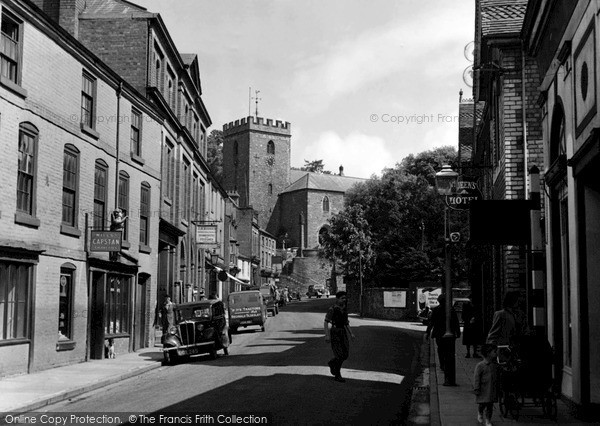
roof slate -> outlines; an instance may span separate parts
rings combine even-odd
[[[295,169],[291,169],[291,178],[293,183],[286,188],[282,193],[287,193],[300,190],[319,190],[333,192],[339,192],[344,193],[354,185],[358,183],[367,181],[367,179],[337,175],[308,172]]]
[[[521,30],[527,6],[527,0],[481,0],[481,29],[483,37],[510,35],[519,34]]]
[[[144,17],[142,16],[152,17],[156,14],[147,11],[146,9],[131,2],[119,0],[86,0],[85,7],[81,15],[95,15],[99,14],[104,15],[124,15],[129,16],[134,15],[137,17]]]

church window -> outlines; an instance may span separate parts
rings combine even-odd
[[[268,195],[272,195],[273,193],[273,186],[274,185],[270,184],[268,186]]]
[[[322,206],[324,212],[329,212],[330,208],[329,201],[329,199],[326,195],[323,199]]]
[[[267,145],[267,154],[275,155],[275,146],[273,141],[271,140],[270,140]]]

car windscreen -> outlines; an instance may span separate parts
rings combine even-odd
[[[259,303],[260,299],[258,293],[248,293],[246,294],[242,293],[237,294],[231,294],[229,297],[229,305],[244,304],[252,304]]]
[[[177,317],[179,321],[184,320],[206,318],[210,318],[210,307],[194,306],[196,307],[190,307],[182,308],[178,309],[177,313]]]

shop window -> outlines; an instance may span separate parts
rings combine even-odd
[[[119,275],[108,274],[108,281],[105,305],[105,335],[125,334],[129,333],[129,328],[131,283],[130,277]]]
[[[0,343],[6,341],[30,338],[30,325],[29,320],[32,307],[31,294],[33,275],[33,265],[31,264],[13,262],[0,260]]]
[[[73,336],[73,311],[74,289],[74,285],[75,269],[74,265],[68,264],[63,264],[61,270],[59,284],[59,300],[58,323],[58,340],[72,340]]]

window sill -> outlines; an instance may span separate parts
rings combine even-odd
[[[126,250],[130,249],[131,246],[129,242],[127,241],[122,241],[121,246],[122,249]]]
[[[11,91],[19,96],[23,98],[26,98],[28,94],[26,89],[24,89],[19,85],[15,83],[11,80],[3,76],[0,76],[0,85]]]
[[[172,202],[171,198],[167,197],[169,196],[164,196],[163,200],[165,201],[163,202],[169,206],[172,206]]]
[[[146,245],[140,245],[139,247],[139,251],[140,253],[149,254],[152,252],[152,248],[150,246]]]
[[[67,235],[73,237],[79,238],[81,235],[81,231],[77,228],[65,224],[61,224],[60,231],[61,234]]]
[[[83,123],[80,123],[80,127],[82,132],[94,138],[95,139],[99,139],[99,134],[97,131]]]
[[[65,341],[61,341],[57,342],[56,346],[56,350],[57,352],[62,351],[67,351],[74,350],[76,346],[76,341],[66,340]]]
[[[35,228],[39,228],[40,224],[40,220],[37,218],[33,216],[26,213],[20,212],[16,212],[15,214],[15,218],[14,220],[16,224],[18,224]]]
[[[145,160],[141,157],[133,153],[131,153],[131,157],[132,161],[133,161],[143,166],[145,164]]]

